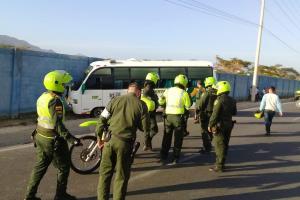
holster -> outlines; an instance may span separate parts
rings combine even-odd
[[[104,126],[104,128],[102,134],[101,140],[105,142],[108,142],[111,138],[112,133],[111,132],[108,128],[108,126]]]
[[[134,159],[135,156],[140,146],[140,142],[135,142],[132,149],[131,158],[131,163],[133,163]]]
[[[64,139],[59,135],[57,134],[54,138],[54,151],[59,151],[60,150],[60,146],[61,146]]]
[[[232,123],[232,129],[233,129],[236,122],[236,120],[233,120]]]
[[[33,142],[34,147],[36,148],[37,147],[35,139],[35,137],[37,133],[36,129],[35,128],[31,134],[31,139]]]

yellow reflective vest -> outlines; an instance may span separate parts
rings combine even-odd
[[[168,114],[184,114],[185,110],[189,109],[189,108],[191,105],[191,101],[189,96],[187,92],[184,90],[178,87],[173,87],[168,89],[164,92],[163,97],[165,97],[166,105],[165,113]]]
[[[150,97],[147,97],[143,95],[141,96],[141,100],[145,102],[147,106],[148,110],[148,112],[151,112],[155,110],[155,102],[153,100],[152,101]]]
[[[50,103],[56,98],[58,98],[55,94],[47,92],[45,92],[38,98],[37,102],[38,126],[42,127],[46,129],[55,129],[57,121],[57,115],[56,115],[54,110],[50,109]],[[62,106],[63,118],[63,120],[64,122],[65,110]]]

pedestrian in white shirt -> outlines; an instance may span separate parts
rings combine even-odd
[[[279,98],[277,94],[276,93],[275,94],[276,90],[274,86],[272,86],[268,89],[268,93],[267,93],[264,95],[260,104],[260,111],[264,111],[264,118],[265,122],[266,134],[268,136],[270,136],[272,120],[275,115],[276,112],[279,112],[279,116],[283,116],[281,103]]]

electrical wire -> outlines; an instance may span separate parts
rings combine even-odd
[[[288,26],[287,26],[283,23],[282,22],[279,18],[275,17],[277,16],[275,15],[271,12],[271,10],[266,7],[265,8],[266,13],[268,13],[270,17],[272,17],[276,23],[277,23],[289,33],[293,35],[294,36],[295,36],[294,32],[289,29]]]
[[[213,16],[224,19],[226,19],[226,20],[234,23],[238,22],[249,25],[257,27],[261,26],[260,25],[243,18],[230,14],[225,11],[218,9],[195,0],[191,0],[198,3],[201,5],[196,5],[191,3],[184,0],[177,0],[182,3],[178,3],[170,0],[163,0],[169,3],[174,5],[183,7],[197,12],[202,11],[200,12],[208,15]],[[289,49],[294,52],[298,54],[299,54],[299,52],[284,41],[270,30],[264,26],[264,30],[271,36],[277,40]]]
[[[294,27],[296,27],[299,31],[300,29],[300,28],[294,21],[292,17],[290,17],[290,15],[285,11],[281,5],[277,0],[274,0],[274,2],[281,11],[287,18],[290,22],[290,23],[294,25]]]

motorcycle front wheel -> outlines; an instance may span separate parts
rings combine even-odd
[[[97,145],[97,137],[88,135],[89,136],[84,136],[80,138],[81,144],[80,146],[73,145],[70,147],[71,163],[71,169],[77,173],[82,174],[89,174],[96,170],[99,167],[101,159],[102,153],[102,149],[99,149]]]

